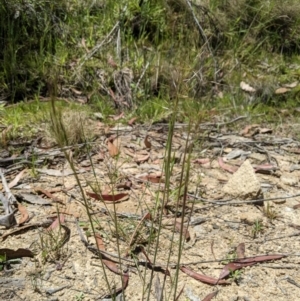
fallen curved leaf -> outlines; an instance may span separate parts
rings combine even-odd
[[[128,121],[128,125],[132,126],[138,118],[139,117],[134,117]]]
[[[46,190],[43,189],[38,187],[39,188],[35,188],[35,190],[38,194],[39,193],[46,195],[49,198],[53,200],[55,202],[59,202],[57,203],[65,204],[63,203],[65,202],[60,199],[54,196],[50,191]]]
[[[231,271],[232,272],[241,268],[254,265],[260,262],[263,262],[273,260],[277,260],[287,256],[286,255],[278,254],[273,254],[269,255],[261,255],[253,257],[243,259],[239,259],[233,262],[226,264],[220,274],[219,279],[222,279],[229,275]]]
[[[204,164],[210,163],[210,159],[208,158],[198,158],[200,159],[196,159],[192,161],[193,163]]]
[[[278,167],[272,164],[267,163],[265,164],[257,165],[253,166],[254,169],[256,173],[264,173],[272,171],[275,171],[279,169]]]
[[[159,174],[150,174],[146,176],[139,177],[139,179],[146,181],[148,181],[154,183],[163,183],[163,179],[161,177],[161,173],[157,173]]]
[[[256,92],[256,89],[255,89],[248,84],[243,81],[240,83],[240,88],[244,91],[252,93]]]
[[[286,93],[290,91],[290,89],[284,87],[280,87],[282,88],[279,88],[275,90],[275,94],[282,94]]]
[[[268,255],[260,255],[253,257],[243,259],[238,261],[239,262],[245,263],[252,262],[257,262],[255,263],[261,262],[273,260],[278,260],[283,258],[287,256],[288,255],[280,254],[270,254]]]
[[[223,269],[220,274],[219,279],[222,279],[229,275],[230,273],[240,269],[244,267],[250,266],[256,264],[256,262],[247,262],[243,263],[239,261],[237,262],[231,262],[225,265]]]
[[[213,278],[212,277],[201,274],[199,274],[189,269],[184,266],[181,266],[180,269],[181,271],[195,279],[204,283],[212,285],[223,284],[229,284],[231,283],[225,280],[221,280]]]
[[[248,136],[252,136],[257,133],[259,132],[259,124],[250,124],[252,125],[247,125],[240,133],[240,135],[248,137]]]
[[[18,225],[22,225],[23,224],[29,220],[29,215],[27,210],[25,206],[24,206],[18,202],[18,210],[21,214],[21,217],[18,223]]]
[[[113,157],[117,156],[119,154],[119,150],[117,148],[112,142],[108,141],[107,142],[107,146],[110,156]]]
[[[214,291],[216,292],[213,292],[207,295],[202,301],[209,301],[218,294],[218,291]]]
[[[137,163],[142,163],[146,161],[150,158],[150,154],[145,154],[147,155],[142,155],[136,156],[135,161]]]
[[[8,185],[9,188],[12,188],[17,185],[20,180],[23,176],[25,171],[27,170],[25,169],[23,170],[15,177],[13,181],[11,181]]]
[[[148,138],[148,136],[147,134],[144,140],[144,143],[147,149],[148,147],[150,149],[152,145]]]
[[[119,270],[115,262],[114,262],[110,260],[106,257],[102,255],[101,256],[102,261],[109,270],[119,275],[123,275],[122,274]],[[100,251],[105,251],[105,248],[101,235],[97,233],[95,235],[95,239],[98,247]]]
[[[48,230],[53,230],[65,222],[65,218],[63,214],[60,214],[59,217],[57,217],[47,229]]]
[[[238,169],[239,168],[235,166],[231,166],[229,165],[224,163],[223,159],[220,157],[219,156],[218,161],[219,165],[222,169],[231,173],[235,173]]]
[[[112,202],[120,202],[128,200],[129,196],[129,195],[125,193],[115,194],[100,194],[88,192],[86,192],[87,195],[95,199],[103,201]]]

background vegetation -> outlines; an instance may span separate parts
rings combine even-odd
[[[147,118],[166,113],[170,107],[170,101],[176,97],[183,109],[182,120],[191,113],[211,107],[223,105],[233,107],[240,105],[244,108],[258,104],[297,105],[299,95],[297,87],[283,94],[276,94],[275,90],[286,84],[291,84],[299,79],[300,24],[300,3],[296,0],[279,1],[235,0],[192,1],[184,0],[132,0],[128,1],[78,0],[63,1],[59,0],[3,0],[0,5],[0,37],[1,41],[0,56],[0,100],[11,103],[24,100],[48,98],[53,91],[58,97],[71,99],[92,104],[105,113],[110,113],[114,108],[139,110],[139,114]],[[241,80],[254,87],[255,92],[248,93],[240,89]]]

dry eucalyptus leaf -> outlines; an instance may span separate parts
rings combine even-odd
[[[23,176],[23,175],[26,170],[25,168],[24,170],[23,170],[15,177],[13,181],[11,181],[8,185],[9,188],[12,188],[17,185],[20,180]]]
[[[244,91],[252,93],[256,92],[256,89],[252,87],[248,84],[243,81],[240,83],[240,88]]]
[[[150,141],[148,140],[148,136],[147,134],[144,140],[144,143],[147,149],[148,147],[150,149],[152,145]]]
[[[275,90],[275,94],[284,94],[290,91],[290,89],[284,87],[280,87],[282,88],[279,88]]]
[[[121,202],[125,201],[129,199],[129,195],[127,193],[111,194],[105,194],[101,193],[97,194],[97,193],[86,192],[88,196],[89,196],[97,200],[105,201],[110,202]]]
[[[131,118],[128,122],[128,125],[132,126],[138,118],[139,117],[135,117]]]
[[[295,82],[288,84],[283,85],[287,88],[294,88],[298,85],[298,81],[295,81]]]
[[[118,149],[112,142],[108,141],[107,144],[107,146],[110,156],[113,157],[117,156],[119,154],[119,150]]]
[[[27,210],[25,206],[24,206],[20,203],[18,201],[18,211],[19,211],[21,215],[21,219],[20,217],[18,224],[21,225],[28,221],[29,219],[29,215]]]

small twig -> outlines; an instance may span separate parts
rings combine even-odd
[[[286,280],[290,283],[298,287],[299,288],[300,288],[300,284],[299,284],[294,280],[289,277],[286,277]]]
[[[248,118],[248,116],[240,116],[238,117],[237,117],[227,122],[217,123],[208,123],[200,124],[200,128],[202,126],[208,126],[219,127],[227,125],[238,121],[244,119]]]

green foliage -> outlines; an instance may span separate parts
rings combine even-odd
[[[256,220],[252,227],[251,233],[253,238],[255,238],[264,231],[264,227],[262,222],[258,220]]]
[[[18,101],[35,97],[49,97],[53,89],[51,80],[53,72],[57,73],[56,92],[58,97],[75,98],[82,97],[99,99],[97,106],[108,114],[116,108],[127,109],[136,109],[146,102],[168,101],[178,97],[180,109],[192,111],[194,101],[197,110],[222,104],[222,98],[216,96],[221,92],[230,96],[230,106],[252,102],[247,95],[240,93],[239,84],[241,80],[247,80],[258,86],[258,92],[254,97],[256,102],[264,102],[272,105],[292,99],[298,102],[299,95],[284,95],[273,97],[278,84],[295,81],[299,76],[296,68],[287,68],[287,64],[291,64],[299,53],[300,37],[300,4],[295,0],[282,1],[238,0],[226,0],[202,1],[200,5],[182,0],[160,0],[156,1],[144,0],[117,1],[89,0],[52,1],[46,0],[5,0],[0,5],[0,38],[4,47],[0,49],[0,95],[3,100]],[[268,66],[261,70],[261,65]]]
[[[2,271],[5,263],[6,261],[6,255],[0,255],[0,271]]]

